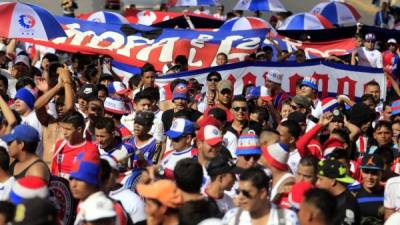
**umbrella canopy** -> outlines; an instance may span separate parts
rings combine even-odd
[[[59,37],[65,37],[66,35],[61,25],[57,21],[51,13],[44,9],[40,7],[34,5],[17,2],[2,2],[0,5],[0,14],[2,18],[0,21],[0,36],[8,38],[32,38],[44,40],[50,40]]]
[[[319,14],[323,16],[331,22],[332,24],[340,26],[349,25],[355,25],[357,22],[361,17],[357,10],[351,5],[347,3],[341,2],[334,1],[330,2],[323,2],[318,4],[311,9],[310,13]]]
[[[102,11],[97,11],[99,12],[95,12],[89,16],[87,20],[90,21],[101,23],[114,24],[125,24],[129,23],[127,19],[120,14],[114,12]]]
[[[234,6],[234,10],[239,10],[254,11],[258,11],[271,12],[269,11],[276,12],[285,12],[287,11],[283,5],[279,0],[239,0],[235,7]]]
[[[169,3],[173,6],[180,7],[197,6],[212,6],[216,5],[216,4],[215,0],[174,0]]]
[[[327,19],[322,16],[316,14],[306,13],[298,13],[288,17],[278,29],[279,30],[319,30],[324,29],[333,28],[333,26]]]
[[[254,17],[237,17],[231,19],[227,21],[221,26],[219,30],[232,31],[252,30],[259,29],[275,29],[268,22],[260,18]]]

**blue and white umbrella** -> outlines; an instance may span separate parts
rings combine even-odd
[[[269,11],[276,12],[285,12],[287,11],[283,5],[279,0],[239,0],[235,7],[234,6],[234,10],[239,10],[254,11],[258,11],[271,12]]]
[[[323,16],[327,19],[333,24],[339,26],[351,25],[355,25],[361,17],[357,10],[351,5],[347,3],[341,2],[333,1],[331,2],[323,2],[318,4],[311,9],[310,13],[319,14]]]
[[[127,19],[123,16],[120,14],[114,12],[104,11],[97,11],[99,12],[95,12],[89,16],[87,20],[90,21],[101,23],[114,24],[125,24],[129,23]]]
[[[276,32],[272,25],[266,21],[260,18],[254,17],[236,17],[226,21],[219,29],[221,32],[221,30],[226,31],[240,31],[247,30],[266,29],[270,29],[272,33],[276,34]]]
[[[305,13],[298,13],[288,17],[278,29],[279,30],[320,30],[325,29],[334,28],[333,26],[327,19],[322,16],[317,14]]]
[[[51,13],[44,9],[35,5],[27,4],[19,2],[2,2],[0,5],[0,13],[1,17],[0,22],[0,37],[13,38],[32,38],[44,40],[50,40],[59,37],[65,37],[66,35],[63,28],[57,21]]]
[[[212,6],[216,5],[216,1],[214,0],[177,0],[174,6],[178,7],[182,7],[199,6]]]

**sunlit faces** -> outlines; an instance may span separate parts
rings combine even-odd
[[[377,169],[361,169],[362,180],[363,180],[362,184],[365,188],[369,189],[373,189],[379,186],[382,178],[382,171]]]
[[[142,76],[142,83],[144,87],[153,87],[155,82],[155,78],[156,76],[154,72],[152,71],[146,71],[148,72],[144,72]]]
[[[387,128],[388,127],[382,126],[375,130],[373,134],[374,138],[377,142],[379,146],[385,145],[391,142],[392,138],[392,130]]]
[[[248,109],[247,102],[243,101],[234,101],[232,105],[232,110],[231,110],[234,116],[234,119],[238,121],[243,121],[247,119],[249,114]]]
[[[218,101],[223,104],[226,105],[230,104],[232,100],[232,96],[233,94],[231,90],[229,89],[225,89],[221,90],[218,94]]]
[[[236,191],[237,195],[237,199],[240,206],[243,210],[253,212],[251,211],[255,211],[258,208],[263,205],[262,202],[267,200],[268,194],[267,190],[265,188],[259,189],[254,186],[250,181],[240,181],[239,183],[239,187]]]
[[[178,98],[179,99],[174,99],[173,102],[175,106],[175,109],[179,111],[187,108],[188,104],[188,101],[186,99]]]
[[[27,112],[31,111],[31,110],[27,104],[22,100],[20,99],[16,99],[16,101],[14,103],[14,108],[17,112],[18,114],[23,115]]]
[[[105,128],[101,129],[99,129],[95,128],[95,133],[96,141],[99,143],[100,147],[104,149],[110,147],[110,146],[113,142],[114,136],[113,138],[113,134],[108,132]]]
[[[311,166],[299,164],[297,170],[295,174],[295,181],[296,183],[306,181],[311,183],[315,183],[316,179],[316,170],[315,172],[313,166]]]

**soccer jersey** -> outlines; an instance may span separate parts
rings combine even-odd
[[[141,146],[138,146],[136,142],[136,138],[134,137],[129,140],[129,143],[133,146],[133,151],[137,154],[135,154],[130,158],[134,161],[138,160],[139,158],[138,153],[140,153],[147,162],[148,165],[151,165],[153,161],[153,157],[157,147],[157,140],[153,137],[152,137],[146,141],[146,143]]]
[[[56,142],[54,150],[54,154],[51,167],[51,174],[57,176],[61,176],[65,178],[69,178],[69,175],[71,171],[74,160],[77,155],[82,152],[93,151],[97,151],[96,146],[92,143],[88,141],[84,141],[83,143],[76,145],[71,145],[65,140],[60,140]]]
[[[188,148],[178,152],[177,151],[173,151],[166,155],[164,157],[161,162],[161,166],[164,172],[164,176],[168,178],[173,178],[173,171],[178,161],[180,161],[182,159],[188,158],[192,158],[196,156],[197,152],[197,150],[192,147],[190,147]]]

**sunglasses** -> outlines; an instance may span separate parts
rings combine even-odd
[[[227,89],[225,89],[220,92],[222,95],[232,95],[232,91]]]
[[[247,161],[248,161],[252,158],[255,160],[253,161],[258,161],[260,159],[261,155],[257,154],[252,154],[248,155],[243,155],[244,159]]]
[[[237,112],[239,112],[241,110],[243,112],[247,112],[248,110],[248,108],[246,107],[233,107],[232,109]]]
[[[375,43],[375,41],[369,40],[365,41],[368,43]]]
[[[380,170],[374,169],[362,169],[362,172],[366,174],[377,175],[379,174]]]
[[[219,82],[220,80],[221,79],[213,78],[214,79],[210,78],[212,79],[207,79],[207,81],[212,82]]]
[[[249,191],[245,190],[236,189],[235,191],[237,195],[240,195],[240,193],[244,194],[242,195],[249,199],[252,199],[253,197],[250,193]]]

